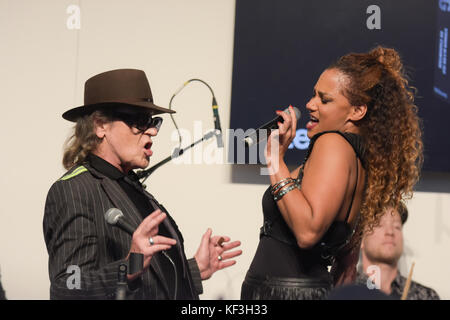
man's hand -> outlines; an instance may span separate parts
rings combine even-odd
[[[176,244],[176,240],[158,235],[158,227],[167,216],[160,209],[156,210],[144,219],[133,234],[130,253],[139,253],[144,255],[144,262],[143,271],[149,267],[150,261],[154,254],[161,251],[170,249],[174,245]],[[141,274],[142,272],[127,276],[129,280],[133,280]]]
[[[202,280],[208,279],[217,271],[234,265],[236,261],[231,259],[242,254],[242,250],[229,251],[241,245],[240,241],[236,241],[229,243],[230,238],[226,236],[212,236],[212,230],[209,228],[203,236],[199,247],[194,257],[195,258],[199,268]],[[224,240],[219,243],[220,239]]]

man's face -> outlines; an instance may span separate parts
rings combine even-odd
[[[145,168],[148,166],[152,152],[151,147],[153,142],[151,138],[157,135],[158,131],[154,126],[148,128],[144,131],[141,131],[135,127],[128,124],[121,120],[115,120],[96,127],[97,136],[103,139],[97,150],[96,154],[116,167],[125,173],[132,169],[139,168]]]
[[[381,218],[379,226],[375,227],[372,232],[367,232],[363,238],[361,248],[369,260],[373,262],[379,262],[396,265],[403,252],[403,243],[402,224],[400,216],[396,210],[389,208]]]

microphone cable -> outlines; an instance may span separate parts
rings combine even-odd
[[[189,83],[197,81],[202,83],[207,86],[210,91],[212,95],[213,103],[217,101],[216,100],[215,95],[213,90],[209,84],[203,80],[195,78],[188,80],[172,95],[172,96],[169,102],[169,104],[168,108],[172,111],[172,103],[175,96],[179,94]],[[170,116],[179,136],[179,143],[178,148],[181,149],[182,139],[178,126],[174,118],[173,114],[170,114]]]
[[[181,147],[182,141],[182,137],[178,126],[173,115],[174,114],[170,114],[171,119],[176,129],[178,136],[179,143],[177,148],[174,149],[174,153],[170,156],[168,158],[164,159],[148,169],[141,170],[136,172],[139,179],[142,179],[140,184],[143,184],[150,175],[152,173],[158,168],[168,162],[173,158],[175,154],[175,150],[179,150],[177,156],[181,155],[180,151],[183,151]],[[213,90],[209,84],[203,80],[196,78],[187,80],[179,89],[177,89],[170,99],[168,109],[172,111],[172,104],[173,100],[189,83],[197,81],[202,83],[207,86],[212,95],[212,103],[214,119],[214,123],[216,127],[220,127],[220,123],[216,98]],[[223,142],[220,142],[222,146],[223,148]],[[191,148],[195,143],[190,146]],[[217,131],[215,134],[218,135]],[[220,134],[221,137],[221,131]]]
[[[177,289],[178,283],[178,278],[177,273],[176,266],[174,262],[165,251],[161,251],[164,256],[169,260],[172,265],[174,272],[175,276],[174,291],[174,300],[176,300],[177,294],[178,287]]]

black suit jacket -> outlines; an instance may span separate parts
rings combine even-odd
[[[136,229],[143,219],[137,209],[116,181],[112,180],[88,165],[84,164],[73,168],[60,179],[53,184],[48,193],[43,223],[44,236],[49,256],[50,299],[114,299],[117,285],[119,264],[126,263],[125,258],[129,252],[131,241],[131,236],[117,227],[108,225],[104,218],[104,213],[110,208],[115,207],[120,209],[130,224]],[[172,299],[165,279],[160,266],[160,259],[166,258],[159,253],[152,257],[150,266],[144,273],[141,278],[133,283],[133,289],[129,294],[130,299]],[[168,213],[164,210],[169,217],[163,222],[177,241],[177,246],[182,258],[183,266],[183,278],[187,283],[192,293],[184,299],[197,299],[201,291],[201,279],[195,259],[187,260],[184,253],[183,238],[175,223]],[[146,194],[154,204],[159,205],[149,193]]]

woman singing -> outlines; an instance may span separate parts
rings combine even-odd
[[[259,245],[242,287],[241,299],[324,299],[333,286],[354,281],[362,229],[375,227],[383,210],[387,206],[396,207],[401,199],[412,195],[412,188],[418,179],[422,157],[421,132],[412,90],[403,72],[403,65],[397,52],[392,49],[378,47],[367,53],[352,53],[342,57],[322,73],[314,87],[313,95],[306,107],[310,115],[310,120],[307,124],[308,136],[311,140],[305,161],[291,173],[282,159],[296,133],[296,114],[291,110],[290,115],[278,111],[285,121],[269,136],[266,153],[271,185],[262,196],[264,224],[261,229]]]

